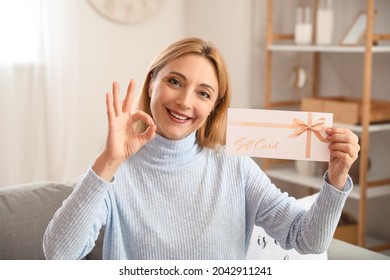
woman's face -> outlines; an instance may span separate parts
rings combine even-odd
[[[217,76],[213,64],[206,58],[199,55],[191,54],[177,58],[169,63],[157,73],[157,76],[152,80],[149,92],[151,99],[151,104],[150,104],[152,116],[157,126],[157,133],[166,138],[173,140],[178,140],[187,136],[201,127],[205,122],[213,109],[217,99],[219,86]]]

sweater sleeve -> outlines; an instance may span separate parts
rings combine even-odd
[[[248,190],[249,204],[252,209],[246,210],[252,213],[255,225],[260,226],[271,236],[280,243],[281,247],[288,249],[295,248],[300,254],[316,254],[325,252],[329,246],[340,217],[343,208],[348,195],[352,188],[352,181],[349,177],[343,192],[331,186],[323,177],[323,185],[315,201],[309,210],[305,210],[296,205],[296,199],[281,191],[274,185],[263,171],[254,163],[249,163],[250,167],[247,174],[248,181]]]
[[[43,239],[43,248],[46,259],[81,259],[92,250],[98,237],[100,228],[106,223],[108,209],[106,201],[108,198],[108,192],[114,182],[107,182],[99,178],[90,167],[79,180],[70,196],[65,200],[60,208],[56,211],[45,232]]]

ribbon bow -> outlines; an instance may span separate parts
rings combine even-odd
[[[306,131],[309,130],[313,131],[313,132],[321,142],[323,142],[327,143],[327,142],[320,132],[323,130],[323,126],[325,123],[325,118],[320,118],[316,123],[312,124],[307,124],[303,121],[298,119],[293,119],[292,127],[296,128],[296,129],[293,134],[292,134],[288,137],[294,138],[300,135]]]
[[[298,136],[307,131],[306,152],[306,158],[310,158],[310,152],[311,136],[311,132],[313,132],[321,142],[327,143],[327,142],[320,132],[323,130],[323,126],[325,123],[325,118],[321,118],[316,122],[312,124],[312,115],[310,112],[308,117],[308,121],[307,125],[304,121],[297,119],[293,119],[292,126],[296,129],[293,134],[292,134],[288,137],[293,138],[298,137]]]

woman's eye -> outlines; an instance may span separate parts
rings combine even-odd
[[[177,79],[173,78],[169,80],[169,83],[174,86],[180,86],[180,83]]]
[[[210,99],[210,94],[206,92],[202,91],[204,92],[200,92],[199,94],[201,97]]]

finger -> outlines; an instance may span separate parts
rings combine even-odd
[[[349,156],[351,159],[355,160],[358,156],[358,149],[354,146],[350,144],[343,143],[337,142],[339,143],[336,143],[329,145],[329,148],[331,152],[331,154],[333,153],[336,155],[340,155],[340,153],[342,153]]]
[[[327,129],[326,131],[328,135],[326,140],[332,143],[337,142],[350,143],[354,145],[354,146],[358,145],[359,140],[356,134],[355,134],[351,131],[349,129],[341,128],[330,128],[332,129]]]
[[[148,126],[152,126],[155,125],[154,121],[151,116],[144,112],[140,110],[138,110],[138,111],[131,115],[131,118],[134,123],[138,121],[142,121],[148,125]]]
[[[349,129],[341,127],[329,127],[331,128],[327,128],[326,131],[328,135],[341,134],[351,134],[349,133],[353,134]]]
[[[145,143],[149,142],[151,140],[155,137],[155,134],[157,127],[156,125],[152,125],[147,128],[145,132],[140,135],[142,137],[142,141]]]
[[[347,168],[351,168],[349,167],[353,165],[354,159],[350,157],[350,155],[341,151],[335,150],[336,151],[331,151],[330,153],[332,160],[330,161],[338,160],[343,163],[343,165],[347,167]]]
[[[112,123],[115,118],[115,110],[113,104],[113,98],[112,94],[108,93],[106,95],[106,105],[108,120],[109,123]]]
[[[116,116],[122,113],[122,108],[121,104],[122,104],[120,97],[119,88],[119,84],[115,81],[112,86],[113,98],[113,102]]]
[[[333,134],[338,135],[345,135],[351,139],[352,141],[356,142],[360,141],[359,140],[358,136],[349,129],[345,128],[333,128]]]
[[[129,113],[131,112],[131,108],[133,101],[134,92],[135,86],[135,81],[132,79],[131,79],[127,89],[127,93],[124,101],[123,108],[123,112]]]

